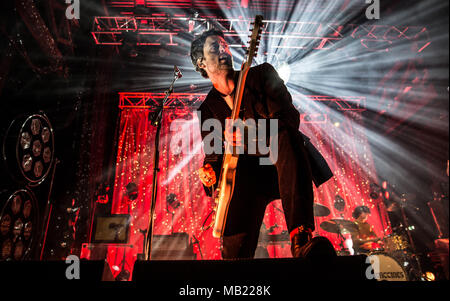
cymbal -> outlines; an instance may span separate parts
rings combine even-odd
[[[314,208],[314,216],[318,217],[322,217],[327,216],[330,214],[330,210],[325,206],[320,204],[314,203],[313,210]]]
[[[357,226],[354,222],[346,220],[340,219],[330,219],[332,220],[322,222],[319,227],[328,232],[337,234],[341,233],[342,234],[346,234],[351,232],[355,232],[359,231]]]

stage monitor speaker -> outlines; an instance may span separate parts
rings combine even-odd
[[[113,214],[115,215],[97,216],[95,219],[93,230],[94,235],[93,236],[92,243],[121,243],[126,244],[128,241],[129,228],[130,220],[130,215],[126,214]]]
[[[195,260],[196,258],[195,254],[193,251],[193,246],[189,242],[189,235],[186,233],[174,233],[170,235],[153,235],[152,243],[152,247],[151,260]]]
[[[83,260],[79,260],[79,279],[68,279],[66,273],[71,264],[64,261],[22,261],[18,262],[10,261],[6,261],[0,262],[0,283],[20,282],[23,283],[31,282],[46,283],[51,284],[55,282],[68,281],[80,281],[84,282],[97,283],[101,281],[114,281],[112,274],[106,261],[102,260],[93,261]]]
[[[133,245],[127,244],[113,244],[93,243],[83,243],[82,246],[80,258],[82,259],[93,260],[105,260],[107,256],[107,254],[109,247],[117,248],[121,248],[125,249],[125,252],[129,252],[133,250]]]
[[[269,259],[235,260],[198,260],[190,261],[186,260],[174,261],[161,261],[157,260],[153,261],[136,261],[133,271],[133,275],[132,280],[138,282],[142,281],[146,282],[150,281],[162,282],[167,281],[171,282],[196,281],[224,281],[231,280],[235,281],[244,280],[264,280],[285,281],[290,282],[295,281],[322,280],[358,281],[367,280],[366,272],[370,264],[365,262],[367,257],[363,255],[357,256],[340,256],[330,261],[322,262],[291,258]]]

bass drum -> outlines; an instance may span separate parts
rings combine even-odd
[[[388,255],[384,253],[371,253],[368,258],[372,266],[374,278],[379,281],[409,281],[408,276],[406,272],[400,262]]]

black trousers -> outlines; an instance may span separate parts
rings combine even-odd
[[[257,247],[259,234],[266,207],[270,202],[281,197],[283,209],[287,226],[289,232],[302,225],[314,230],[313,199],[313,193],[311,169],[300,132],[286,129],[280,129],[277,137],[272,139],[278,139],[278,157],[274,165],[263,166],[259,164],[259,156],[240,155],[236,173],[234,193],[229,208],[224,234],[222,255],[224,259],[247,258],[253,258]]]

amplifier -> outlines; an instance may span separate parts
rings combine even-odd
[[[164,250],[177,251],[181,251],[186,250],[189,246],[189,235],[186,233],[174,233],[170,235],[153,235],[152,244],[152,249]]]
[[[125,244],[117,244],[97,243],[83,243],[82,246],[80,258],[82,259],[93,260],[105,260],[107,255],[108,249],[109,247],[122,248],[126,248],[125,252],[129,252],[132,248],[133,250],[133,245]]]
[[[153,235],[152,243],[152,247],[151,260],[195,260],[196,257],[193,251],[193,246],[189,242],[189,235],[186,233],[174,233],[171,235]]]

